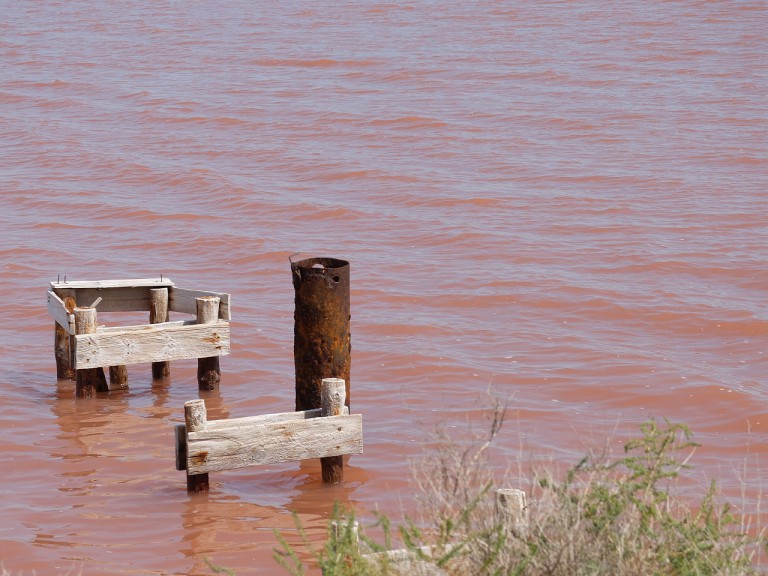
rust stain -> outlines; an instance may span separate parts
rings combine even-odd
[[[191,455],[191,460],[193,464],[198,465],[203,465],[206,461],[209,453],[205,451],[201,451],[201,452]]]
[[[222,347],[218,345],[220,344],[221,338],[218,333],[214,333],[208,338],[203,338],[203,342],[208,342],[212,344],[217,345],[217,347]]]

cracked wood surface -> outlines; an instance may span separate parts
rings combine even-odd
[[[93,334],[79,334],[74,337],[74,348],[75,366],[78,369],[109,366],[123,364],[132,364],[228,355],[230,351],[230,327],[228,322],[218,321],[210,324],[190,324],[173,322],[126,328],[101,330]]]
[[[362,418],[360,414],[325,417],[307,417],[304,412],[297,412],[209,422],[199,430],[187,433],[186,464],[189,475],[239,468],[248,466],[363,453]]]

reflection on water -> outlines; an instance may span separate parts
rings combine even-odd
[[[361,508],[361,503],[354,498],[355,489],[364,481],[365,473],[353,466],[345,465],[345,484],[341,486],[322,486],[319,462],[299,464],[298,469],[286,469],[277,474],[261,474],[251,471],[241,475],[226,473],[211,475],[212,490],[210,494],[191,495],[187,502],[182,517],[184,537],[180,549],[186,555],[196,561],[193,569],[205,574],[206,565],[202,558],[215,558],[216,562],[242,573],[247,573],[255,567],[273,564],[272,551],[276,546],[275,530],[299,550],[300,557],[310,560],[310,554],[304,547],[303,539],[298,533],[294,519],[286,510],[296,515],[308,539],[317,546],[322,545],[327,533],[327,525],[336,504],[346,508]],[[253,499],[266,502],[275,501],[276,505],[272,506],[255,503]],[[219,491],[225,483],[230,493],[223,494]],[[242,564],[244,558],[248,563]]]
[[[172,425],[168,421],[183,418],[183,403],[175,410],[168,406],[169,398],[188,382],[175,382],[173,378],[144,383],[137,373],[143,366],[133,367],[132,389],[109,392],[92,399],[75,399],[73,382],[59,379],[51,405],[56,427],[47,457],[58,464],[54,477],[55,490],[66,499],[51,495],[39,498],[37,516],[44,518],[31,540],[34,545],[48,549],[61,548],[64,559],[110,571],[113,567],[147,573],[162,573],[151,554],[166,555],[173,549],[177,567],[181,560],[186,574],[210,574],[206,558],[246,573],[255,566],[272,565],[272,550],[276,543],[275,530],[280,530],[290,542],[302,546],[292,515],[297,514],[311,542],[321,543],[336,503],[347,508],[365,509],[353,494],[367,479],[367,472],[347,462],[344,486],[322,486],[319,461],[286,464],[211,474],[211,493],[187,495],[184,473],[174,470]],[[231,414],[220,390],[200,392],[212,420],[226,418]],[[119,543],[139,539],[148,555],[136,555],[134,547]],[[97,550],[110,549],[109,561],[104,563]],[[166,525],[169,514],[179,518],[172,530]],[[53,500],[58,500],[53,517],[49,516]]]

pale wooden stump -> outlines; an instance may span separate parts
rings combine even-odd
[[[327,378],[322,380],[321,385],[321,416],[338,416],[343,414],[343,409],[345,405],[346,393],[345,380],[337,378]],[[335,484],[339,484],[343,482],[343,456],[332,456],[321,459],[322,479],[324,483]]]
[[[205,427],[207,419],[207,413],[204,400],[199,399],[186,402],[184,407],[185,409],[185,422],[187,432],[195,432],[200,430]],[[192,474],[187,469],[187,490],[194,493],[205,492],[209,491],[209,478],[208,473]]]
[[[76,370],[76,395],[79,397],[93,397],[96,392],[109,392],[109,387],[106,380],[103,368],[89,368]],[[95,308],[75,308],[74,312],[75,320],[75,330],[77,334],[92,334],[96,332],[97,322],[97,313]]]
[[[200,390],[210,391],[218,388],[221,380],[221,376],[219,356],[198,358],[198,366],[197,377]],[[196,298],[197,314],[197,324],[203,324],[212,323],[218,321],[220,297],[210,296]]]
[[[168,288],[158,288],[154,289],[150,289],[150,307],[149,320],[150,324],[163,323],[168,321],[169,311],[169,297]],[[158,380],[166,378],[170,375],[170,361],[152,362],[152,378]]]

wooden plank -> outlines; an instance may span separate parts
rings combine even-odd
[[[306,420],[321,417],[321,408],[304,411],[281,413],[209,421],[206,422],[205,429],[209,432],[214,433],[235,429],[240,429],[250,427],[257,427],[262,425]],[[343,415],[349,415],[349,410],[345,405]]]
[[[81,281],[51,282],[50,285],[54,290],[61,289],[93,289],[145,287],[147,288],[172,287],[174,283],[169,279],[151,278],[149,279],[127,279],[109,280],[87,281]]]
[[[47,293],[47,308],[49,313],[61,327],[71,334],[75,334],[74,321],[74,315],[69,313],[63,301],[51,289]]]
[[[120,364],[131,364],[217,356],[230,354],[230,328],[228,322],[219,321],[211,324],[178,325],[174,323],[147,325],[141,330],[126,330],[104,331],[92,334],[79,334],[75,336],[74,365],[77,369],[108,366]]]
[[[337,416],[242,425],[237,427],[211,430],[210,423],[201,430],[187,433],[187,470],[189,474],[195,474],[234,469],[242,467],[333,456],[363,453],[362,415]]]
[[[222,320],[231,321],[230,299],[231,300],[230,294],[216,292],[192,290],[180,288],[174,286],[169,288],[169,310],[175,312],[196,315],[197,311],[196,298],[207,296],[215,296],[220,298],[218,319]]]
[[[98,326],[96,334],[123,332],[137,332],[148,331],[158,327],[162,328],[167,327],[195,325],[197,324],[195,320],[189,321],[176,321],[157,324],[148,324],[125,326]]]
[[[82,288],[76,289],[78,305],[89,306],[98,301],[96,307],[99,313],[110,312],[123,312],[144,311],[149,312],[150,306],[150,287],[116,287],[112,288]]]
[[[51,282],[51,288],[58,293],[67,290],[76,292],[78,305],[83,306],[92,306],[98,301],[97,307],[99,312],[149,311],[150,305],[150,290],[155,288],[164,287],[169,288],[173,286],[173,282],[168,279],[128,279],[124,280],[82,281]]]

